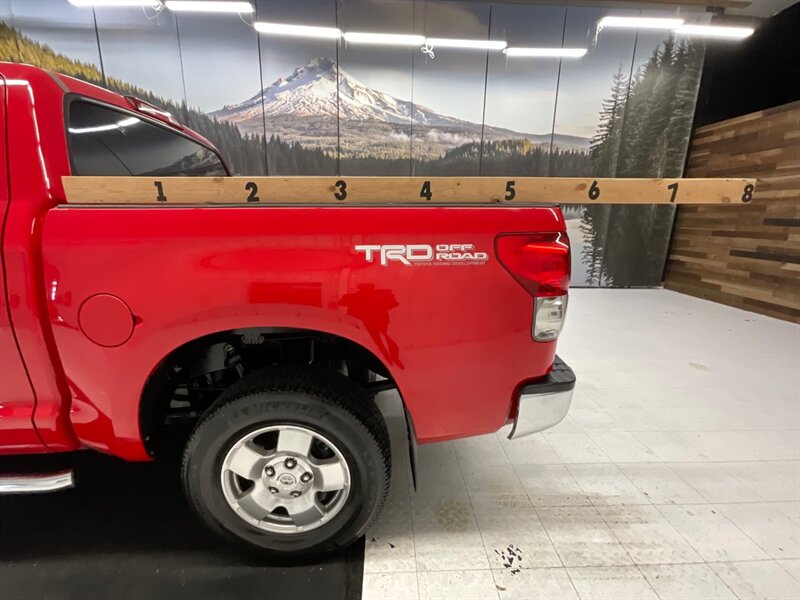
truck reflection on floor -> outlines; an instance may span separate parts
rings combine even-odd
[[[362,321],[376,344],[382,355],[389,364],[404,368],[403,364],[400,359],[398,344],[388,335],[388,328],[390,321],[389,312],[400,305],[390,289],[377,289],[373,283],[363,283],[358,285],[356,291],[350,292],[341,297],[338,304],[346,308],[347,314],[352,316]]]

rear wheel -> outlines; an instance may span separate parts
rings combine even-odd
[[[195,429],[184,453],[183,478],[187,495],[200,516],[213,529],[223,535],[276,554],[306,556],[343,547],[360,536],[377,515],[388,492],[390,464],[388,432],[380,412],[359,386],[336,372],[281,367],[267,369],[247,377],[224,393]]]

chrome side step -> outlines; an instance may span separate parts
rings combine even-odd
[[[19,474],[0,474],[0,494],[17,494],[44,493],[58,491],[72,488],[75,484],[74,474],[72,470],[64,470],[53,473]]]

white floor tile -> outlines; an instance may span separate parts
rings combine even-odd
[[[795,600],[800,597],[800,582],[784,571],[784,569],[774,561],[760,561],[756,562],[735,562],[713,563],[709,565],[733,592],[742,600]]]
[[[541,507],[580,506],[586,506],[592,503],[567,468],[563,465],[521,465],[515,467],[517,473],[525,490],[534,506]]]
[[[684,564],[682,565],[649,565],[640,567],[643,574],[662,600],[735,600],[736,596],[732,592],[707,564]]]
[[[617,566],[619,567],[590,567],[576,568],[572,567],[568,569],[570,577],[582,600],[658,600],[657,595],[637,567]]]
[[[488,569],[489,567],[483,544],[469,497],[465,494],[454,494],[447,496],[417,496],[412,499],[412,519],[414,530],[414,547],[418,571],[469,569]]]
[[[556,464],[561,462],[561,460],[544,438],[543,434],[536,434],[516,440],[499,439],[500,443],[510,462],[515,465],[538,464]]]
[[[800,558],[800,526],[777,508],[768,503],[746,503],[744,504],[721,504],[715,505],[718,509],[773,558],[777,559],[794,558]]]
[[[417,577],[417,572],[382,573],[365,573],[362,588],[362,600],[419,600],[419,595]]]
[[[621,470],[644,495],[648,497],[650,501],[656,504],[663,504],[706,503],[706,499],[688,483],[674,472],[669,464],[622,464],[618,465]]]
[[[765,560],[769,558],[762,549],[712,505],[663,505],[656,508],[689,543],[705,561]]]
[[[611,432],[605,433],[593,432],[590,434],[592,439],[611,460],[615,462],[641,463],[658,461],[658,457],[648,448],[639,441],[632,432]]]
[[[413,530],[411,516],[411,508],[406,497],[399,500],[389,499],[378,519],[369,529],[366,534],[364,572],[388,572],[415,571],[416,567]]]
[[[671,469],[697,491],[709,502],[761,502],[762,498],[757,491],[747,487],[723,468],[721,464],[713,463],[683,463],[681,464],[672,464]]]
[[[467,489],[470,494],[505,494],[510,495],[525,494],[525,490],[513,466],[509,463],[501,464],[463,463],[461,469]]]
[[[708,457],[694,447],[688,444],[678,433],[671,431],[637,431],[633,434],[641,443],[652,451],[659,461],[664,462],[698,462],[709,461]]]
[[[576,592],[565,569],[561,568],[552,568],[548,569],[532,569],[513,573],[510,569],[494,570],[493,573],[500,600],[578,600],[579,596]]]
[[[610,505],[649,504],[649,499],[637,488],[633,484],[616,465],[607,463],[599,464],[574,464],[566,466],[592,504],[597,506]]]
[[[724,463],[720,464],[724,470],[766,501],[800,501],[800,467],[798,461],[774,462],[759,461],[755,462]]]
[[[486,554],[493,569],[511,568],[520,569],[561,566],[561,561],[535,510],[526,497],[523,497],[528,507],[518,506],[511,510],[497,508],[483,499],[474,504],[477,519]]]
[[[795,579],[800,582],[800,559],[784,559],[774,561],[778,564],[788,573]]]
[[[418,575],[420,600],[480,600],[498,600],[498,592],[491,570],[466,571],[460,570],[458,571],[421,572]]]
[[[545,433],[544,437],[563,463],[591,463],[610,462],[611,460],[591,438],[587,433]]]
[[[537,512],[564,565],[568,567],[579,566],[632,565],[631,559],[594,507],[570,507],[568,508],[538,508]]]
[[[786,515],[797,524],[800,525],[800,501],[796,501],[794,502],[775,502],[771,504]]]
[[[617,507],[599,507],[600,514],[636,564],[655,564],[701,562],[701,557],[658,511],[655,506],[619,506]]]

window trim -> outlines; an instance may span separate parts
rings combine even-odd
[[[227,177],[231,176],[230,168],[218,150],[212,146],[201,142],[180,130],[167,126],[159,120],[133,110],[122,108],[116,105],[77,93],[69,93],[64,95],[63,112],[63,120],[70,174],[74,175],[75,168],[73,158],[72,137],[69,132],[69,113],[72,102],[83,102],[119,112],[124,115],[128,115],[155,126],[167,132],[184,138],[212,152],[220,160]]]

